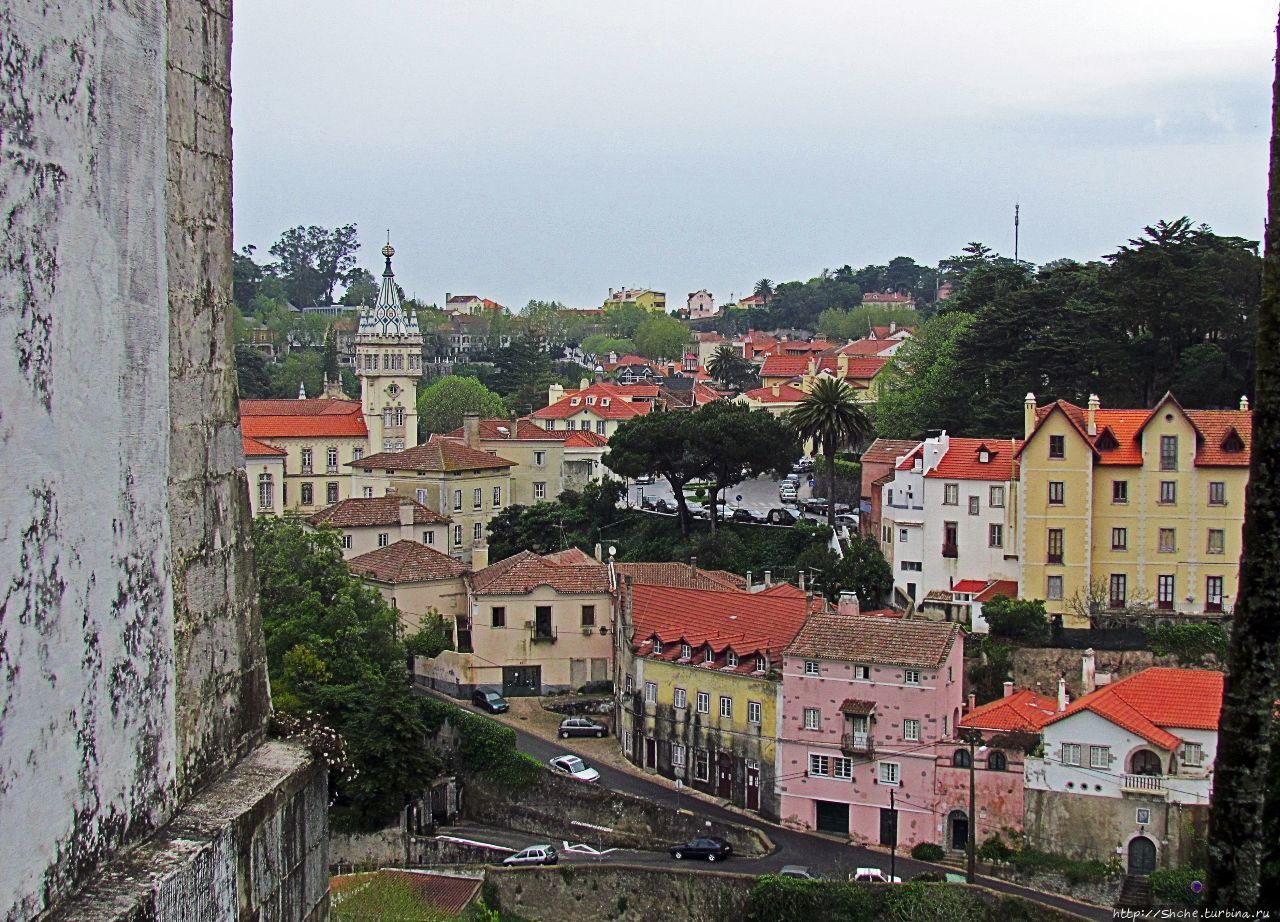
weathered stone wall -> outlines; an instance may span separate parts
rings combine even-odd
[[[1106,862],[1119,861],[1122,868],[1127,861],[1127,848],[1131,839],[1140,834],[1149,837],[1157,847],[1156,863],[1159,868],[1181,867],[1195,862],[1206,836],[1208,820],[1208,807],[1167,803],[1163,799],[1129,796],[1120,798],[1084,796],[1076,794],[1028,789],[1025,793],[1024,831],[1027,844],[1042,851],[1079,859],[1094,859]],[[1150,824],[1140,827],[1136,822],[1137,807],[1150,808]]]
[[[8,224],[0,242],[0,431],[7,470],[0,484],[0,766],[0,920],[27,919],[56,905],[67,919],[317,919],[326,916],[326,776],[303,749],[263,741],[270,708],[241,464],[227,308],[231,289],[230,0],[42,0],[13,0],[0,6],[0,199]]]
[[[740,855],[765,855],[771,845],[752,827],[715,821],[708,827],[703,820],[641,798],[563,777],[544,769],[540,782],[517,792],[476,778],[466,780],[463,814],[479,822],[545,835],[550,838],[580,841],[596,846],[660,850],[696,835],[716,835],[728,839]]]
[[[1069,694],[1073,700],[1082,694],[1082,651],[1063,648],[1016,648],[1012,654],[1012,679],[1016,688],[1029,688],[1050,696],[1056,696],[1059,676],[1065,678]],[[1110,673],[1115,681],[1153,666],[1177,666],[1176,657],[1158,657],[1150,651],[1113,651],[1097,650],[1096,655],[1096,672]]]
[[[1062,895],[1070,898],[1100,906],[1114,906],[1119,895],[1122,881],[1121,876],[1073,883],[1061,874],[1048,872],[1028,874],[1021,874],[1009,867],[978,862],[977,872],[983,875],[1000,878],[1034,890]]]

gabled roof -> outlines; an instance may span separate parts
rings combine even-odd
[[[982,591],[988,585],[988,581],[984,580],[968,579],[963,579],[956,582],[951,588],[953,592],[974,594]]]
[[[888,341],[872,339],[858,339],[850,342],[836,349],[836,353],[851,356],[871,357],[878,356],[882,353],[899,345],[898,341]]]
[[[908,440],[877,438],[863,453],[860,460],[864,463],[880,463],[895,464],[898,458],[908,454],[918,447],[921,443],[915,440]]]
[[[1007,481],[1017,479],[1018,473],[1015,457],[1021,444],[1019,440],[960,438],[951,437],[948,441],[948,448],[936,467],[924,475],[929,478],[953,480]],[[988,461],[984,463],[979,459],[984,448],[987,452]]]
[[[714,662],[706,667],[746,674],[757,672],[754,656],[763,655],[770,665],[780,665],[782,650],[791,640],[804,620],[806,598],[724,589],[679,588],[636,583],[632,588],[633,649],[637,655],[676,661],[680,660],[680,643],[686,643],[695,650],[694,665],[702,658],[695,652],[709,646],[720,659],[731,648],[739,658],[738,666],[730,667],[724,662]],[[654,636],[663,643],[663,653],[652,654]]]
[[[771,355],[766,358],[761,370],[761,377],[794,377],[809,374],[809,362],[814,360],[816,372],[826,371],[834,375],[839,373],[839,360],[833,353],[817,356],[805,356]],[[848,357],[846,363],[846,378],[868,380],[875,377],[888,362],[888,359],[879,357]]]
[[[1222,705],[1223,673],[1211,670],[1152,667],[1106,686],[1080,698],[1045,723],[1050,725],[1086,709],[1166,750],[1173,750],[1182,740],[1169,729],[1217,730]]]
[[[751,400],[762,403],[799,403],[805,396],[805,392],[799,387],[789,382],[777,385],[778,392],[775,396],[772,386],[766,386],[752,389],[744,392],[742,396]]]
[[[917,620],[901,620],[886,618],[843,615],[838,612],[822,612],[811,615],[786,651],[787,655],[809,658],[936,669],[944,663],[959,635],[959,624]]]
[[[367,527],[400,525],[400,505],[405,502],[413,507],[413,525],[450,523],[448,518],[411,499],[394,495],[387,496],[350,498],[336,503],[309,516],[306,521],[313,526],[328,525],[338,528]]]
[[[522,418],[517,420],[495,418],[479,420],[479,435],[482,440],[496,440],[535,441],[557,440],[555,436],[530,418]],[[447,433],[445,437],[466,441],[465,425]]]
[[[388,545],[350,559],[347,563],[351,572],[385,583],[409,583],[456,578],[467,572],[467,567],[459,561],[414,541],[400,540]]]
[[[367,437],[368,433],[360,402],[355,401],[319,398],[304,400],[241,400],[239,404],[242,434],[254,439],[308,437]]]
[[[971,711],[961,719],[960,726],[993,731],[1012,731],[1037,732],[1058,715],[1056,698],[1037,694],[1031,690],[1023,689],[983,705]]]
[[[346,466],[368,470],[378,469],[411,471],[444,472],[503,468],[514,466],[515,462],[471,448],[461,441],[433,434],[427,443],[397,452],[382,452],[351,462]]]
[[[654,385],[638,385],[626,386],[603,382],[597,382],[584,389],[567,393],[559,401],[532,414],[535,419],[559,419],[571,417],[585,411],[603,419],[628,419],[649,413],[653,405],[644,401],[633,401],[632,397],[657,397],[658,388]]]
[[[1252,413],[1247,410],[1188,410],[1187,414],[1201,434],[1202,439],[1198,441],[1196,464],[1203,466],[1249,466],[1252,443]],[[1237,440],[1235,450],[1231,450],[1231,443]]]
[[[475,595],[522,595],[543,584],[563,593],[606,593],[611,590],[607,566],[577,549],[541,556],[526,550],[471,574],[470,583]]]
[[[285,450],[272,446],[242,434],[242,443],[245,457],[283,457],[288,455]]]
[[[1018,595],[1018,581],[998,579],[999,580],[991,580],[987,586],[974,597],[976,601],[983,603],[997,596],[1002,595],[1010,599],[1016,599]]]
[[[615,563],[615,571],[622,576],[630,576],[635,584],[640,584],[684,588],[711,589],[732,589],[737,590],[745,588],[745,579],[727,571],[701,569],[689,564],[670,562],[652,563]]]

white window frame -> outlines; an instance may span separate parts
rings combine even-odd
[[[646,682],[644,692],[644,701],[648,704],[657,704],[657,684],[653,682]]]
[[[462,524],[455,524],[453,530],[454,547],[461,547],[463,543],[462,530]]]
[[[546,482],[534,482],[533,487],[534,500],[545,500],[546,496]]]
[[[768,665],[766,657],[757,655],[756,660],[756,672],[764,673],[768,671]]]
[[[342,548],[348,550],[352,548],[352,536],[349,532],[342,535]]]
[[[739,666],[739,659],[736,653],[731,649],[726,652],[726,662],[727,666],[732,668]]]
[[[832,758],[832,777],[838,780],[842,780],[851,781],[853,776],[853,759],[847,757],[837,756]]]
[[[733,713],[733,697],[722,695],[719,698],[719,713],[721,718],[726,719],[732,719]]]
[[[979,515],[981,510],[979,496],[974,495],[968,497],[968,514],[972,516]]]
[[[671,761],[673,768],[684,768],[686,763],[686,746],[682,744],[672,744]]]
[[[1060,753],[1060,760],[1062,765],[1079,767],[1081,765],[1083,753],[1081,744],[1065,742],[1061,744]]]
[[[812,777],[830,777],[830,755],[815,753],[809,753],[809,765],[807,774]]]
[[[483,505],[483,488],[477,487],[473,489],[473,509],[476,510],[482,509]]]
[[[692,658],[692,647],[687,643],[682,642],[680,646],[680,658],[684,660],[688,660]]]
[[[821,729],[821,708],[815,708],[805,707],[803,710],[803,726],[806,731],[817,731]]]
[[[482,522],[475,522],[473,525],[473,541],[480,541],[483,537],[483,530],[484,526]]]
[[[1089,767],[1095,769],[1109,769],[1111,762],[1110,746],[1104,746],[1090,745],[1088,753],[1089,757]]]
[[[389,533],[379,533],[377,536],[377,546],[380,548],[389,546]]]
[[[863,664],[854,664],[853,669],[853,677],[855,681],[871,681],[871,666]]]
[[[1059,575],[1048,575],[1046,582],[1046,600],[1059,601],[1063,599],[1063,576]]]
[[[989,488],[989,506],[993,508],[1000,508],[1004,507],[1005,501],[1005,487],[1000,485],[994,485]]]
[[[909,718],[903,719],[903,741],[916,742],[920,741],[921,723],[919,719]]]
[[[673,694],[673,706],[677,708],[683,709],[687,708],[687,692],[685,688],[681,687],[675,687]]]
[[[761,702],[753,701],[748,701],[748,724],[759,725],[762,723],[762,706]]]
[[[944,492],[943,505],[958,505],[959,501],[959,483],[944,483]]]
[[[903,676],[903,681],[905,685],[917,686],[921,684],[922,678],[922,674],[920,670],[916,669],[904,669]]]
[[[453,502],[453,510],[459,513],[462,509],[462,490],[459,489],[454,491]]]
[[[535,450],[533,453],[534,465],[539,467],[545,466],[546,451],[542,450]]]
[[[702,714],[709,714],[710,710],[710,694],[705,692],[700,691],[696,693],[696,712]]]
[[[422,543],[429,546],[434,544],[434,532],[430,530],[422,532]]]
[[[901,765],[897,762],[889,762],[883,761],[878,763],[877,778],[878,783],[883,785],[900,786],[901,782]]]
[[[708,750],[700,749],[695,749],[694,762],[694,766],[695,780],[706,782],[710,780],[710,754]]]
[[[502,489],[500,485],[492,487],[492,503],[494,508],[498,508],[502,505],[501,495]]]
[[[1202,767],[1204,759],[1203,747],[1201,743],[1191,742],[1184,742],[1180,747],[1179,757],[1181,765],[1185,767],[1192,767],[1197,768]],[[1194,759],[1191,758],[1191,753],[1194,753]]]
[[[806,660],[804,664],[804,675],[821,675],[820,665],[817,661]]]
[[[633,694],[634,690],[634,679],[632,674],[626,674],[624,681],[624,693],[628,695]]]

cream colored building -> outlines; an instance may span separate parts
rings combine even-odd
[[[413,540],[401,540],[349,559],[348,565],[352,572],[360,576],[396,608],[405,631],[411,634],[419,630],[425,617],[437,613],[452,622],[465,613],[466,593],[464,581],[465,565]]]
[[[363,497],[386,496],[392,489],[396,495],[408,497],[451,520],[446,546],[438,549],[453,557],[470,562],[472,545],[484,539],[488,522],[511,503],[513,461],[468,446],[461,440],[434,435],[426,443],[404,451],[371,455],[351,464],[353,493]]]
[[[527,506],[539,502],[554,501],[565,488],[565,447],[563,439],[549,433],[543,427],[528,419],[479,419],[476,415],[466,414],[463,427],[450,433],[448,437],[462,440],[470,447],[514,461],[510,504]]]
[[[344,558],[350,559],[401,541],[415,542],[442,552],[448,548],[451,520],[407,496],[389,494],[384,496],[349,498],[309,516],[305,522],[312,527],[332,527],[340,533]]]
[[[271,446],[247,436],[242,436],[249,490],[252,516],[263,514],[278,514],[284,507],[285,461],[286,454],[285,450]]]

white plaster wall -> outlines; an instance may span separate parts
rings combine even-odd
[[[1016,482],[929,478],[923,478],[923,540],[925,553],[924,590],[950,589],[954,583],[964,579],[999,579],[1018,580],[1020,573],[1017,560],[1005,560],[1005,554],[1014,555],[1017,549],[1010,546],[1015,539],[1009,518],[1009,498],[1017,488]],[[957,522],[957,558],[941,557],[945,521]],[[989,547],[989,527],[992,523],[1004,526],[1002,548]],[[991,486],[1002,486],[1005,490],[1005,507],[992,507],[989,502]],[[944,505],[946,483],[955,483],[958,487],[958,505]],[[971,495],[979,498],[979,515],[970,515],[968,502]]]
[[[165,3],[155,0],[131,3],[12,0],[0,7],[0,45],[5,48],[5,78],[0,89],[0,207],[12,225],[0,240],[0,433],[6,476],[0,480],[0,763],[0,918],[26,918],[69,889],[111,851],[169,818],[175,791],[174,648],[168,526],[169,342],[165,224]]]

